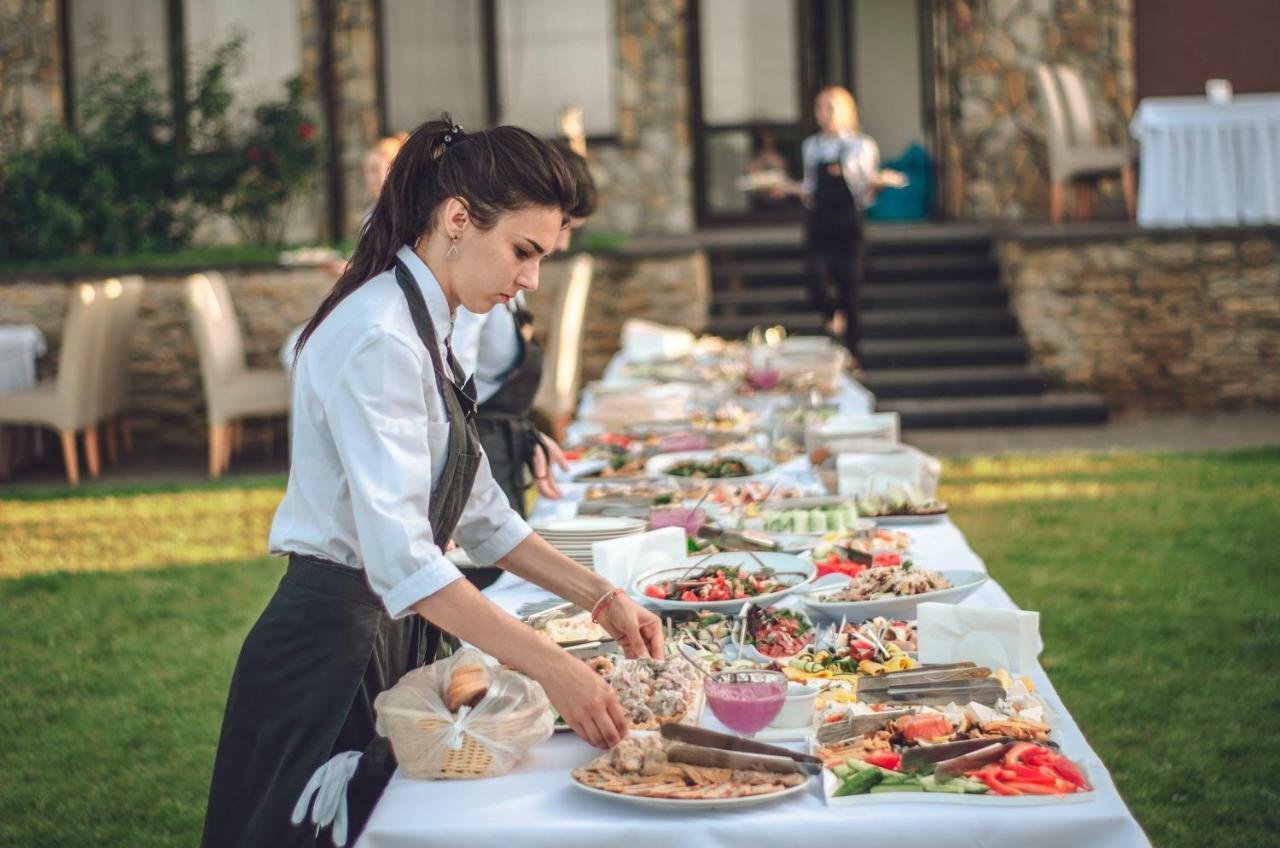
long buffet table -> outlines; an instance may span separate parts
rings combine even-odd
[[[1086,767],[1095,790],[1088,799],[993,810],[991,806],[893,801],[850,807],[826,806],[818,778],[802,794],[739,810],[684,812],[647,808],[591,795],[574,786],[569,772],[600,753],[572,734],[561,733],[533,748],[510,775],[476,781],[425,781],[408,779],[397,773],[383,794],[357,848],[423,848],[430,846],[553,848],[600,846],[704,848],[738,846],[748,837],[753,845],[844,844],[892,845],[900,848],[950,846],[1129,846],[1150,844],[1120,796],[1104,764],[1090,747],[1039,666],[1031,676],[1038,693],[1056,715],[1055,723],[1064,751]],[[937,523],[906,528],[913,536],[912,559],[928,569],[986,570],[985,565],[949,518]],[[541,588],[507,575],[485,593],[496,603],[513,614],[522,604],[551,597]],[[963,602],[970,605],[1017,608],[1004,589],[993,580]],[[539,502],[532,519],[571,512],[582,488],[568,483],[565,503]],[[802,459],[776,471],[785,477],[802,481],[808,473]],[[855,383],[844,387],[852,406],[870,397]],[[719,727],[707,711],[702,723]]]

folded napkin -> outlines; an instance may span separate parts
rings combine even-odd
[[[629,590],[632,581],[641,574],[684,559],[688,553],[685,531],[683,527],[667,527],[627,537],[593,543],[592,549],[595,571],[606,577],[616,586]]]
[[[1039,612],[926,602],[919,604],[917,614],[917,636],[920,663],[950,663],[962,661],[972,661],[993,669],[1006,669],[1013,674],[1029,674],[1035,669],[1040,646],[1038,627]]]
[[[936,458],[908,445],[891,445],[886,443],[878,449],[838,454],[836,462],[839,494],[862,496],[883,493],[887,490],[911,487],[930,497],[935,496],[941,473],[941,463]]]
[[[621,346],[623,354],[629,361],[640,362],[680,358],[691,353],[696,339],[693,333],[684,328],[664,325],[640,319],[629,319],[624,322],[621,332]]]

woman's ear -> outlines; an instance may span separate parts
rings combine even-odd
[[[462,235],[470,221],[468,207],[462,198],[455,196],[450,198],[445,202],[443,210],[443,219],[446,236],[451,239]]]

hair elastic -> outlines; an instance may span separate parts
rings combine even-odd
[[[447,149],[454,143],[462,140],[466,134],[463,128],[455,123],[443,137],[443,146]]]

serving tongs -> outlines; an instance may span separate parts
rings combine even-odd
[[[988,679],[992,673],[989,668],[975,665],[971,662],[941,665],[927,665],[912,669],[886,673],[878,676],[859,678],[857,689],[860,696],[862,693],[908,685],[931,683],[937,684]]]
[[[916,771],[925,770],[931,765],[941,770],[945,778],[957,776],[956,767],[965,770],[980,768],[984,764],[995,759],[1014,738],[1007,736],[996,736],[912,747],[905,750],[902,755],[901,768],[905,771]]]
[[[901,684],[878,689],[863,690],[860,685],[857,694],[859,701],[869,704],[912,704],[938,706],[954,703],[976,702],[990,707],[1006,696],[1006,690],[997,678],[989,678],[981,680],[966,680],[938,683]]]
[[[686,724],[668,723],[661,726],[660,735],[671,742],[667,747],[667,760],[697,766],[768,771],[783,773],[819,774],[823,766],[821,759],[815,756],[737,736]]]
[[[815,739],[820,745],[829,746],[878,731],[891,721],[917,712],[913,709],[900,709],[896,710],[887,710],[871,714],[848,716],[838,721],[824,724],[815,732]]]

